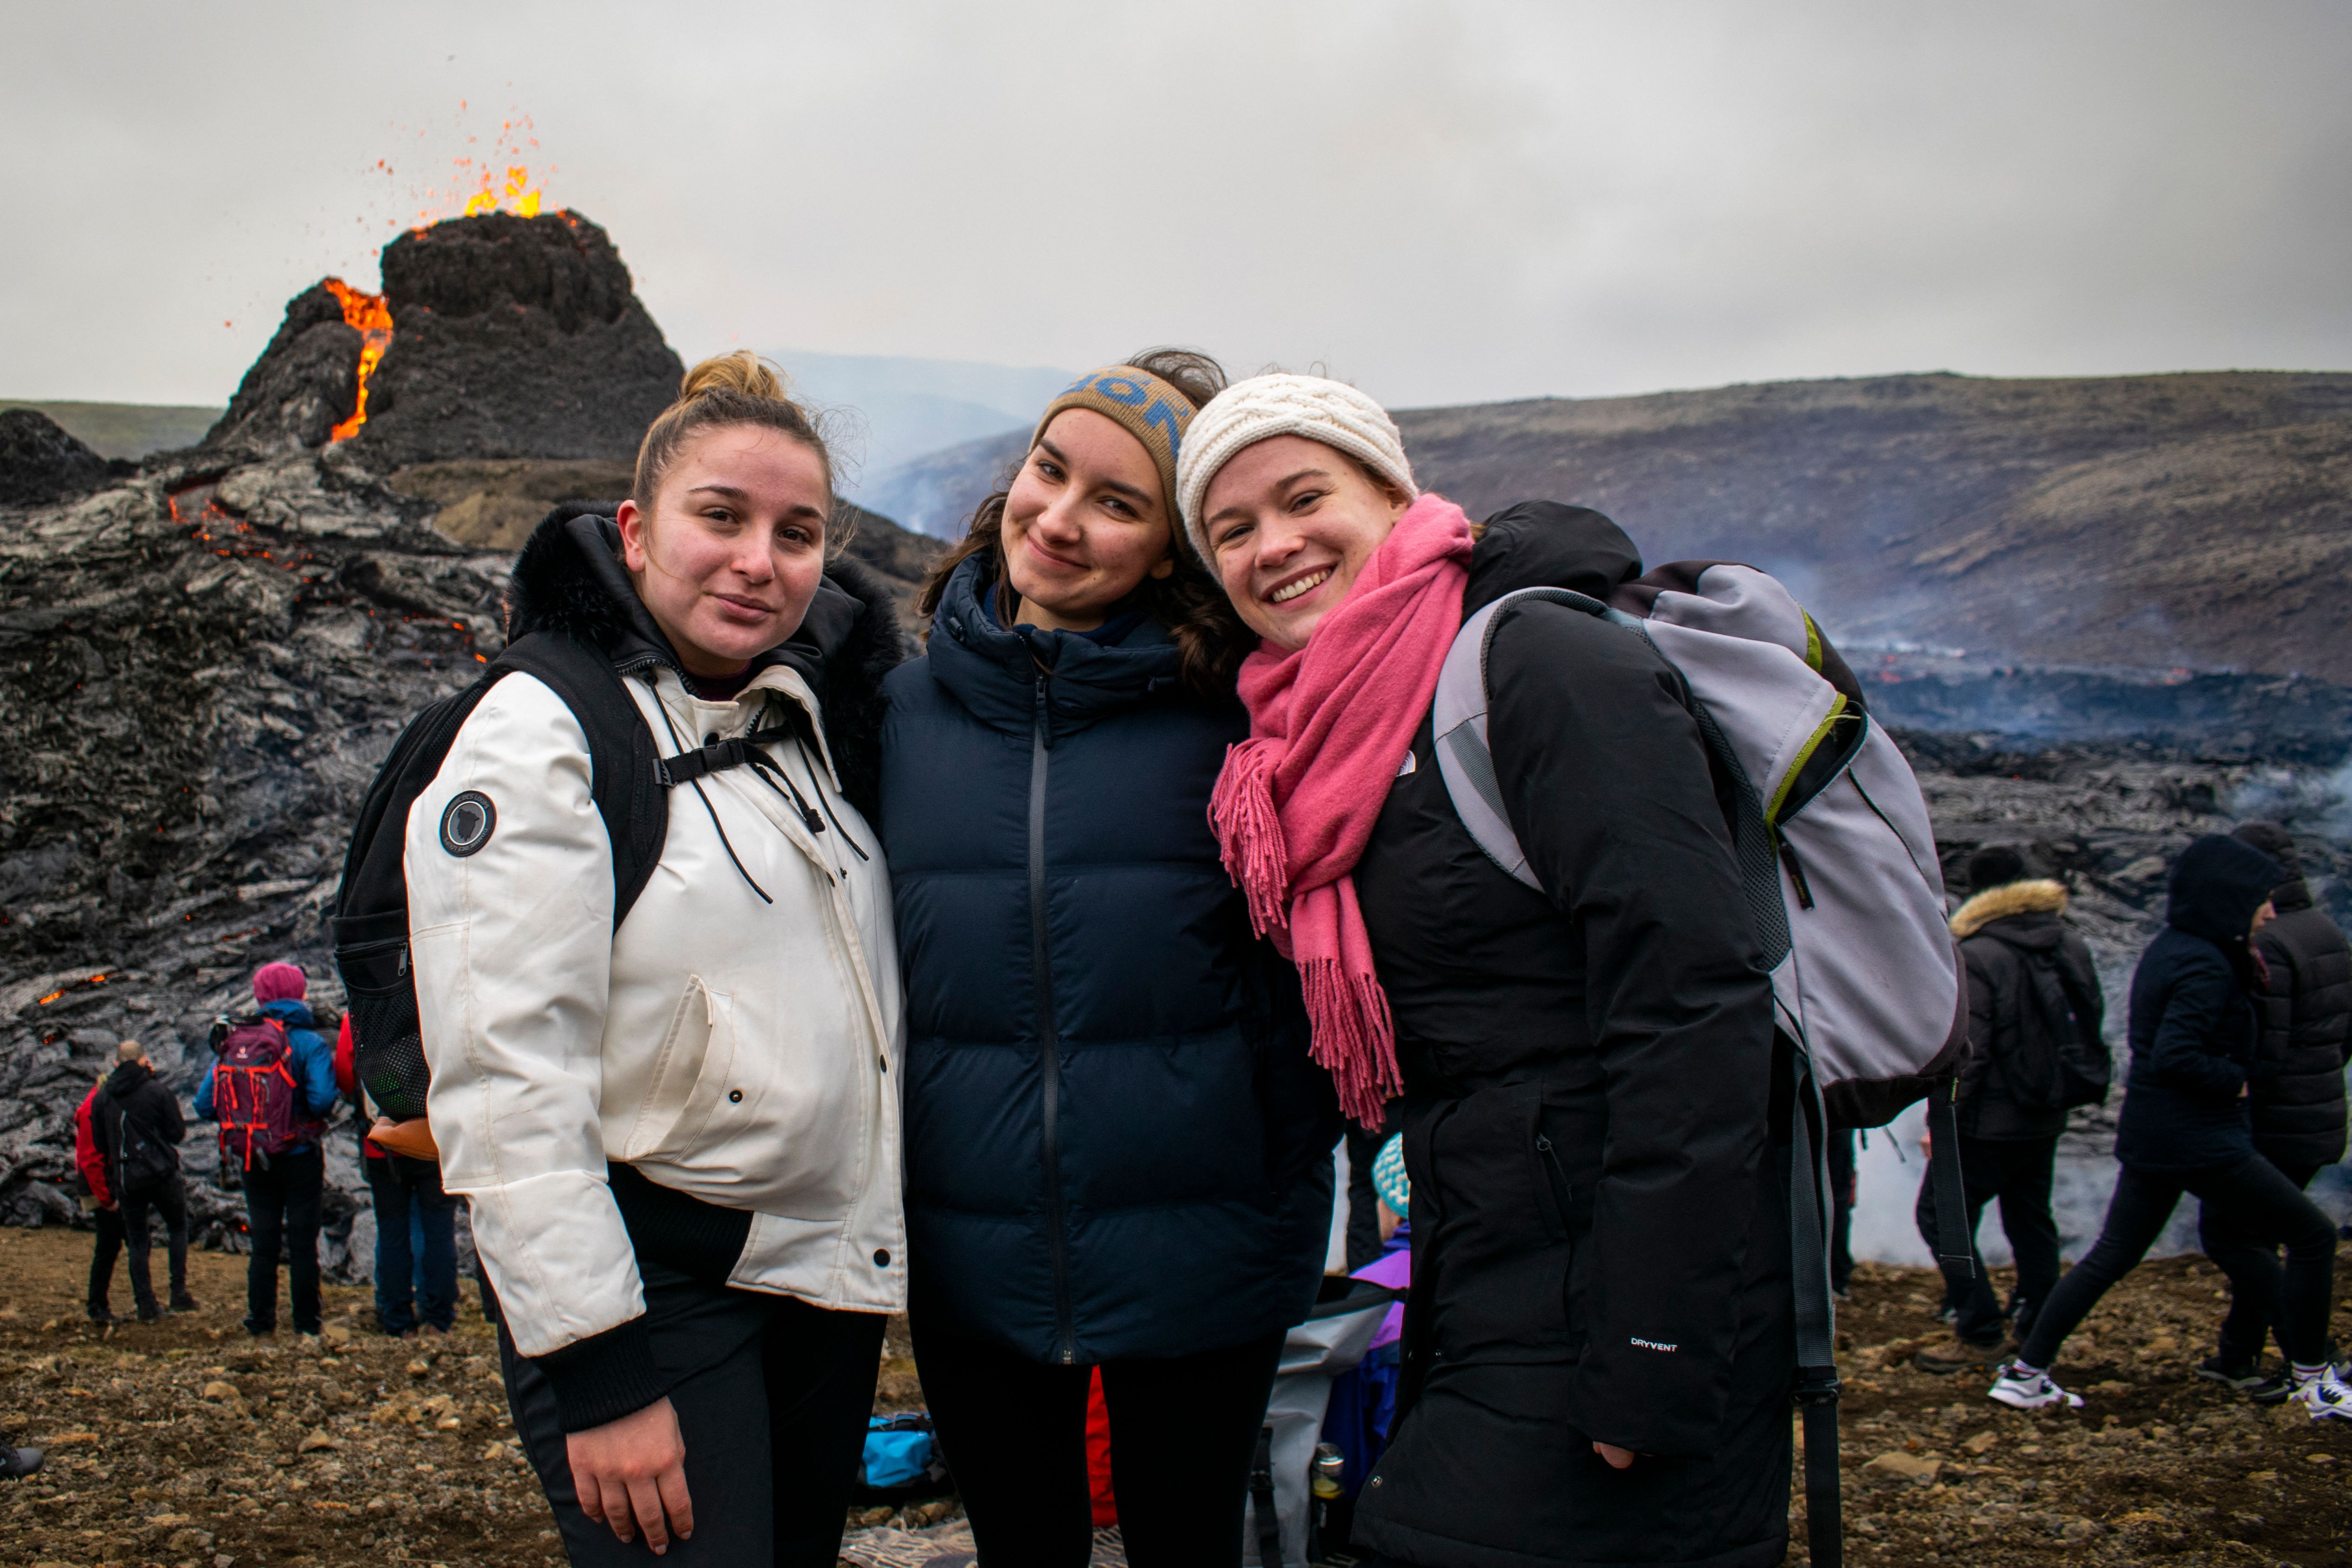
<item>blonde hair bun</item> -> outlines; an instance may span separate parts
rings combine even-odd
[[[788,379],[780,369],[747,349],[698,361],[683,377],[677,400],[653,421],[639,446],[632,497],[641,510],[653,513],[661,483],[685,442],[700,432],[731,425],[773,429],[804,444],[823,463],[828,498],[833,495],[833,464],[827,442],[808,410],[788,394]],[[827,523],[828,546],[835,549],[849,537],[844,518]]]
[[[677,402],[685,403],[721,391],[772,402],[793,402],[789,392],[789,378],[776,365],[747,349],[702,360],[687,371],[681,382]]]

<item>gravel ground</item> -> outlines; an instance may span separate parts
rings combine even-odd
[[[55,1229],[0,1231],[0,1423],[51,1450],[44,1475],[0,1489],[0,1565],[440,1564],[455,1568],[561,1562],[540,1494],[511,1440],[488,1326],[468,1313],[449,1338],[394,1342],[370,1333],[367,1291],[331,1286],[324,1340],[251,1343],[239,1333],[243,1259],[199,1252],[190,1261],[201,1312],[99,1332],[79,1315],[89,1238]],[[1910,1365],[1911,1352],[1943,1337],[1930,1316],[1937,1282],[1928,1271],[1864,1264],[1840,1322],[1847,1387],[1843,1450],[1850,1555],[1859,1563],[1966,1563],[1986,1568],[2063,1563],[2352,1564],[2352,1423],[2313,1424],[2299,1409],[2263,1410],[2192,1375],[2219,1316],[2218,1275],[2200,1260],[2174,1259],[2143,1266],[2071,1340],[2058,1375],[2089,1400],[2083,1411],[2026,1415],[1991,1405],[1980,1373],[1933,1377]],[[876,1408],[914,1408],[921,1398],[900,1322],[892,1326]],[[918,1528],[954,1517],[953,1507],[853,1512],[850,1527]],[[2352,1290],[2339,1282],[2336,1330],[2352,1342]]]

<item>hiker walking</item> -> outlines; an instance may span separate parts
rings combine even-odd
[[[100,1206],[100,1231],[91,1270],[88,1312],[93,1322],[112,1321],[107,1300],[117,1248],[128,1244],[128,1270],[139,1321],[154,1322],[166,1313],[152,1287],[150,1265],[152,1221],[160,1218],[164,1228],[169,1268],[169,1311],[194,1311],[198,1304],[187,1290],[188,1222],[177,1146],[185,1135],[178,1098],[158,1081],[142,1043],[126,1040],[118,1044],[115,1066],[86,1100],[77,1117],[77,1159]]]
[[[1973,1277],[1956,1306],[1953,1336],[1914,1357],[1921,1369],[1943,1375],[1998,1361],[2009,1324],[2022,1336],[2060,1276],[2060,1237],[2052,1207],[2055,1149],[2074,1097],[2064,1092],[2063,1071],[2069,1051],[2085,1052],[2104,1064],[2104,998],[2088,944],[2064,923],[2067,891],[2058,881],[2028,876],[2024,857],[2012,846],[1993,844],[1971,855],[1967,869],[1971,895],[1949,919],[1969,974],[1970,1051],[1958,1078],[1957,1123]],[[1986,1205],[1996,1198],[2015,1260],[2016,1283],[2006,1306],[1997,1299],[1974,1234]],[[1923,1176],[1915,1218],[1931,1253],[1941,1254],[1931,1172]]]
[[[1087,1563],[1091,1530],[1085,1439],[1090,1382],[1099,1371],[1126,1560],[1142,1568],[1237,1564],[1249,1471],[1285,1334],[1314,1304],[1328,1239],[1338,1119],[1327,1076],[1310,1063],[1296,974],[1250,927],[1206,823],[1210,789],[1228,746],[1247,735],[1233,674],[1251,637],[1178,537],[1174,461],[1186,424],[1224,378],[1205,356],[1159,350],[1092,372],[1048,404],[1009,491],[990,497],[924,587],[917,608],[932,618],[928,653],[890,677],[883,813],[908,987],[907,1155],[912,1329],[925,1389],[984,1561],[1045,1568]]]
[[[254,1338],[274,1334],[278,1315],[278,1270],[281,1255],[286,1264],[293,1326],[298,1334],[316,1335],[322,1326],[318,1249],[324,1181],[323,1127],[338,1099],[331,1047],[317,1029],[306,999],[308,977],[296,963],[274,962],[260,967],[252,978],[255,1015],[215,1025],[216,1061],[198,1087],[193,1106],[198,1119],[219,1121],[224,1166],[238,1170],[248,1218],[247,1312],[242,1326]]]
[[[609,517],[586,506],[558,508],[519,552],[507,601],[509,648],[542,647],[620,709],[576,708],[545,679],[517,670],[486,686],[405,819],[405,941],[429,1081],[429,1145],[384,1123],[378,1143],[437,1153],[445,1189],[466,1198],[501,1313],[501,1356],[514,1420],[575,1564],[641,1561],[635,1539],[685,1563],[833,1565],[871,1407],[887,1313],[903,1307],[907,1249],[898,1197],[899,993],[888,881],[868,819],[880,676],[904,650],[887,586],[844,559],[825,442],[770,367],[743,352],[699,362],[642,441],[632,495]],[[624,869],[651,811],[653,856]],[[608,721],[625,740],[599,757]]]
[[[1499,869],[1464,824],[1441,775],[1430,715],[1439,671],[1466,616],[1523,586],[1562,586],[1604,601],[1643,570],[1626,537],[1596,512],[1545,503],[1516,506],[1476,528],[1453,503],[1418,491],[1393,423],[1369,397],[1328,379],[1271,374],[1238,383],[1206,407],[1187,435],[1179,486],[1188,535],[1263,643],[1240,678],[1254,734],[1223,770],[1213,808],[1227,862],[1302,971],[1318,1058],[1332,1064],[1344,1107],[1368,1126],[1397,1093],[1412,1197],[1412,1288],[1393,1444],[1360,1495],[1352,1537],[1399,1563],[1774,1563],[1786,1548],[1794,1347],[1786,1124],[1769,1123],[1776,1069],[1772,997],[1706,744],[1672,670],[1643,639],[1576,609],[1521,601],[1497,623],[1486,658],[1494,788],[1544,894]]]
[[[2175,865],[2169,883],[2166,926],[2143,954],[2132,980],[2128,1030],[2132,1057],[2115,1149],[2121,1167],[2100,1235],[2085,1256],[2057,1284],[2014,1356],[2001,1365],[1989,1396],[2020,1409],[2084,1403],[2049,1375],[2066,1337],[2152,1246],[2185,1193],[2253,1237],[2286,1248],[2288,1260],[2274,1286],[2256,1269],[2232,1275],[2232,1290],[2256,1323],[2276,1320],[2290,1361],[2291,1396],[2317,1417],[2352,1418],[2352,1395],[2326,1361],[2336,1239],[2333,1222],[2252,1145],[2246,1094],[2256,1046],[2262,962],[2251,942],[2273,916],[2272,892],[2285,878],[2279,862],[2237,839],[2210,834],[2193,841]]]
[[[2320,1168],[2341,1161],[2347,1146],[2345,1069],[2352,1046],[2352,951],[2344,934],[2314,903],[2292,834],[2273,822],[2249,822],[2231,835],[2273,857],[2287,873],[2271,894],[2276,915],[2255,938],[2267,982],[2256,1003],[2261,1014],[2260,1034],[2247,1089],[2253,1147],[2300,1190],[2306,1190]],[[2289,1377],[2265,1375],[2260,1362],[2273,1324],[2262,1315],[2262,1301],[2276,1296],[2281,1277],[2275,1245],[2249,1231],[2222,1208],[2201,1204],[2200,1228],[2202,1249],[2234,1281],[2249,1277],[2265,1281],[2265,1295],[2232,1295],[2231,1307],[2221,1328],[2217,1354],[2200,1365],[2200,1375],[2240,1389],[2263,1403],[2276,1403],[2292,1392]]]

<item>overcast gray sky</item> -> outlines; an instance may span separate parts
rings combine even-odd
[[[734,345],[1083,367],[1162,340],[1203,346],[1239,369],[1322,366],[1400,405],[1937,368],[1995,375],[2352,366],[2352,12],[2344,0],[2014,5],[1414,3],[1394,0],[898,4],[78,5],[6,0],[0,63],[0,396],[221,402],[297,291],[330,271],[373,287],[375,248],[515,112],[530,116],[549,197],[608,226],[669,340],[688,358]]]

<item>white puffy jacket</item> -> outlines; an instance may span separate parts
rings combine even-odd
[[[424,1047],[433,1077],[427,1103],[447,1189],[469,1198],[476,1238],[520,1353],[536,1357],[618,1327],[645,1312],[635,1251],[606,1180],[607,1162],[627,1162],[657,1184],[753,1217],[730,1283],[839,1310],[900,1311],[906,1292],[898,1089],[901,1001],[887,873],[875,835],[840,792],[830,758],[792,740],[764,749],[832,822],[814,833],[782,792],[746,765],[668,791],[667,840],[646,889],[615,932],[611,845],[591,793],[587,738],[566,705],[541,682],[517,673],[493,685],[460,730],[438,775],[410,811],[405,852],[412,949]],[[796,671],[775,665],[730,702],[697,699],[670,670],[625,681],[665,756],[744,733],[772,697],[816,714],[816,701]],[[495,811],[488,840],[462,856],[445,849],[440,825],[453,798],[467,790],[488,797]]]

